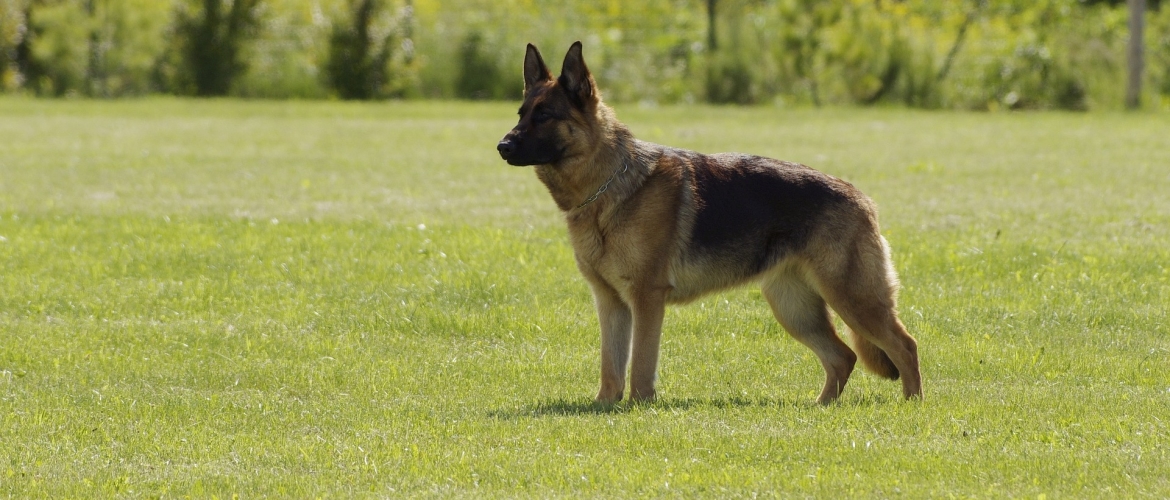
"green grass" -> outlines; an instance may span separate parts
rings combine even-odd
[[[877,200],[903,281],[901,315],[920,343],[926,401],[901,402],[899,385],[857,373],[838,405],[812,405],[824,377],[814,356],[779,329],[755,289],[735,290],[667,311],[658,403],[596,407],[598,335],[590,294],[577,273],[558,213],[531,170],[505,166],[492,146],[512,125],[516,104],[449,103],[369,104],[157,100],[91,102],[0,100],[0,497],[144,496],[533,497],[739,496],[909,497],[1165,497],[1170,495],[1170,150],[1170,118],[1155,114],[962,114],[880,110],[797,110],[710,108],[617,109],[643,139],[706,151],[740,150],[800,161],[850,180]]]

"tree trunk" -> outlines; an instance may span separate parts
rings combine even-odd
[[[974,8],[966,15],[963,23],[960,27],[955,40],[946,56],[942,67],[936,77],[936,82],[942,82],[946,77],[956,57],[961,49],[965,39],[966,34],[970,26],[977,18],[986,4],[988,0],[976,0]]]
[[[1128,62],[1128,81],[1125,105],[1127,109],[1138,109],[1141,105],[1141,97],[1142,77],[1144,69],[1144,16],[1146,8],[1146,0],[1128,0],[1130,37],[1127,54]]]
[[[98,24],[96,0],[88,0],[86,4],[86,11],[90,21],[88,43],[88,61],[86,73],[86,92],[92,97],[108,97],[102,67],[103,50],[102,50]]]
[[[413,0],[406,0],[404,14],[402,22],[402,33],[403,43],[402,48],[404,52],[405,62],[409,65],[413,60],[414,56],[413,33],[414,13]]]
[[[716,25],[716,6],[717,0],[707,0],[708,30],[708,53],[714,53],[717,48]]]

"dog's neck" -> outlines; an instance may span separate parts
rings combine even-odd
[[[582,131],[589,135],[593,148],[568,157],[551,165],[538,165],[535,169],[539,179],[545,184],[558,207],[565,213],[598,205],[608,205],[604,199],[620,197],[622,189],[613,189],[620,185],[628,185],[628,180],[620,177],[642,178],[644,167],[637,162],[635,151],[635,140],[631,132],[615,118],[612,110],[603,104],[598,104],[599,130]]]

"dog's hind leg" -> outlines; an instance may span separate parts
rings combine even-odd
[[[872,349],[874,356],[884,353],[897,369],[891,378],[901,377],[904,397],[910,399],[922,397],[921,379],[916,341],[906,330],[893,310],[871,300],[863,294],[852,294],[843,300],[832,302],[834,309],[858,339],[859,345],[868,342],[877,347]],[[878,357],[877,363],[884,362]],[[874,370],[880,375],[886,374]]]
[[[839,338],[832,324],[825,301],[792,270],[781,270],[777,274],[766,278],[762,287],[763,294],[780,324],[798,341],[813,350],[821,362],[826,373],[826,382],[817,402],[825,405],[838,398],[853,371],[857,358],[850,348]]]
[[[631,344],[632,314],[629,308],[613,289],[603,284],[594,284],[593,289],[601,330],[601,382],[596,401],[602,403],[613,403],[622,400],[626,371],[630,356]]]
[[[901,378],[904,396],[908,399],[922,397],[921,378],[916,340],[907,332],[896,313],[896,300],[897,280],[884,243],[879,237],[855,251],[851,264],[838,268],[848,271],[820,277],[823,296],[851,330],[867,368],[880,375],[890,378]]]

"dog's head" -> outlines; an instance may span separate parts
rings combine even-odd
[[[581,143],[580,134],[592,130],[597,108],[600,102],[595,83],[582,57],[582,44],[578,41],[572,45],[565,56],[561,75],[554,80],[536,47],[529,43],[524,63],[524,101],[519,111],[520,121],[498,144],[497,149],[503,159],[512,165],[519,166],[554,164],[578,153],[577,145]]]

